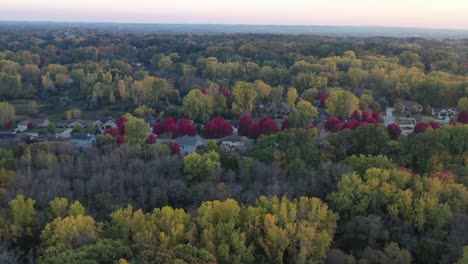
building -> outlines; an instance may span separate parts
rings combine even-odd
[[[433,108],[431,109],[432,115],[440,119],[444,119],[454,117],[456,116],[458,112],[456,107],[445,107],[441,108]]]
[[[222,147],[229,148],[233,148],[243,153],[247,151],[254,144],[254,140],[248,138],[244,136],[228,136],[218,140],[218,144]]]
[[[111,117],[100,117],[102,118],[98,118],[95,122],[94,120],[93,126],[103,131],[110,128],[117,128],[118,126],[115,120]]]
[[[73,133],[71,136],[70,142],[75,146],[81,148],[89,148],[96,142],[96,138],[94,135],[86,133]]]
[[[207,140],[203,138],[198,135],[194,136],[186,136],[180,137],[174,140],[180,147],[180,151],[182,155],[185,155],[190,154],[195,152],[198,148],[206,145]]]
[[[28,128],[28,126],[31,126],[33,128],[43,128],[47,127],[50,123],[50,122],[48,119],[44,118],[28,118],[18,123],[18,128],[16,129],[22,132],[27,130]]]
[[[71,120],[66,120],[60,123],[60,126],[64,128],[72,128],[72,129],[76,127],[80,127],[82,129],[88,127],[89,123],[88,121],[79,119],[69,119]]]

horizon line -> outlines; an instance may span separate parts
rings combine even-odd
[[[239,26],[280,27],[338,27],[361,28],[376,28],[399,29],[434,30],[461,31],[468,31],[468,28],[457,28],[435,27],[394,26],[388,25],[341,25],[319,24],[259,24],[237,23],[182,23],[160,22],[133,22],[111,21],[71,21],[49,20],[1,20],[0,18],[0,23],[51,23],[88,24],[123,24],[146,25],[188,25],[195,26],[193,25],[214,26]]]

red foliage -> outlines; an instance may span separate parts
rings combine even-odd
[[[389,135],[391,139],[396,140],[401,135],[402,131],[400,127],[397,123],[392,123],[387,126],[387,130]]]
[[[356,119],[350,119],[346,121],[343,125],[341,129],[349,129],[353,130],[358,128],[360,124]]]
[[[174,135],[177,129],[177,127],[176,120],[172,117],[167,117],[163,124],[163,133],[166,133],[172,136]]]
[[[249,134],[248,132],[249,137],[253,139],[257,139],[260,136],[261,132],[260,125],[258,123],[254,123],[249,129]]]
[[[414,128],[413,133],[419,133],[424,132],[431,126],[427,123],[422,122],[418,123],[417,123]]]
[[[152,144],[156,143],[157,139],[155,134],[150,134],[146,140],[146,144]]]
[[[433,129],[437,129],[440,128],[440,124],[434,121],[432,121],[428,123]]]
[[[259,122],[261,134],[274,134],[279,132],[280,130],[277,125],[276,121],[267,116],[264,116]]]
[[[379,112],[377,111],[373,111],[372,114],[372,118],[378,123],[380,123],[381,117]]]
[[[157,135],[159,135],[163,133],[163,126],[161,122],[158,122],[154,124],[153,127],[153,133]]]
[[[27,124],[27,129],[30,130],[34,129],[34,124],[30,123]]]
[[[319,91],[316,97],[316,99],[320,101],[320,105],[321,107],[325,107],[326,100],[328,99],[329,95],[330,94],[325,94],[323,91]]]
[[[125,130],[127,119],[125,116],[121,116],[118,121],[118,128],[121,135],[125,134]]]
[[[363,122],[367,122],[369,118],[369,113],[368,111],[364,111],[363,113],[362,111],[361,120]]]
[[[176,143],[172,143],[174,144],[171,144],[171,149],[172,155],[176,155],[180,156],[181,152],[180,151],[180,145]]]
[[[465,124],[468,124],[468,110],[465,110],[460,112],[459,113],[457,118],[458,122]]]
[[[6,129],[10,129],[13,128],[13,123],[14,122],[10,121],[6,123],[5,126]]]
[[[281,124],[281,130],[284,130],[289,128],[289,119],[285,119]]]
[[[182,118],[178,120],[178,122],[176,130],[175,137],[178,137],[186,135],[192,136],[196,135],[196,128],[194,124],[188,119],[184,117],[182,117]]]
[[[220,88],[219,92],[223,95],[228,99],[231,99],[232,97],[232,95],[229,89],[224,87],[222,88]]]
[[[118,144],[121,145],[119,144],[124,144],[125,142],[125,137],[121,135],[117,135],[116,138]]]
[[[206,95],[207,93],[207,92],[206,88],[202,88],[201,90],[202,94]]]
[[[104,133],[104,134],[108,134],[115,138],[116,137],[119,135],[120,135],[119,129],[115,128],[109,128],[105,130]]]
[[[340,128],[341,124],[341,121],[336,117],[331,117],[326,121],[325,125],[325,129],[326,127],[327,131],[333,132],[337,132]]]
[[[245,136],[249,135],[249,132],[250,128],[254,123],[253,119],[252,118],[249,114],[243,114],[242,116],[241,114],[239,121],[239,125],[238,134],[241,136]]]
[[[352,113],[351,118],[352,119],[356,119],[354,120],[360,121],[361,119],[361,111],[357,109]]]
[[[233,129],[231,124],[222,117],[215,117],[215,118],[209,121],[205,126],[205,137],[208,138],[220,138],[232,135]]]

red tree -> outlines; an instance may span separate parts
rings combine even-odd
[[[27,124],[27,129],[30,130],[34,129],[34,124],[30,123]]]
[[[253,139],[257,139],[260,135],[261,133],[261,129],[259,124],[258,123],[254,123],[249,129],[249,134],[248,132],[249,137]]]
[[[215,117],[215,118],[209,121],[205,126],[205,137],[208,138],[220,138],[232,135],[233,129],[231,124],[222,117]]]
[[[177,128],[176,131],[175,136],[178,137],[186,135],[192,136],[196,135],[196,128],[194,124],[188,119],[184,117],[182,117],[182,118],[178,120]]]
[[[329,95],[330,94],[325,94],[323,91],[319,91],[316,97],[316,99],[320,101],[320,105],[321,107],[325,107],[326,100],[328,99]]]
[[[176,133],[177,127],[176,120],[172,117],[167,117],[163,124],[163,133],[166,133],[172,136]]]
[[[220,88],[219,92],[223,95],[228,99],[231,99],[232,95],[229,89],[224,87],[222,88]]]
[[[363,111],[361,117],[361,121],[363,122],[367,122],[369,118],[369,112],[367,111]]]
[[[154,124],[153,127],[153,133],[157,135],[159,135],[163,133],[164,132],[163,129],[163,124],[160,122],[158,122]]]
[[[343,125],[341,129],[349,129],[353,130],[358,128],[360,124],[356,119],[350,119],[346,121]]]
[[[275,134],[279,132],[280,130],[277,125],[276,121],[267,116],[264,116],[259,122],[261,134],[265,134],[267,135],[271,134]]]
[[[400,127],[397,123],[392,123],[387,126],[387,130],[391,139],[396,140],[401,135],[402,131]]]
[[[104,134],[108,134],[115,138],[116,137],[119,135],[120,135],[119,129],[115,128],[109,128],[105,130],[104,133]]]
[[[155,134],[150,134],[146,140],[146,144],[152,144],[156,143],[157,139]]]
[[[424,132],[431,126],[427,123],[421,122],[416,124],[413,131],[415,133],[419,133]]]
[[[241,114],[239,121],[239,125],[238,134],[241,136],[245,136],[249,135],[249,132],[250,128],[254,123],[253,119],[252,118],[249,114],[243,114],[242,116]]]
[[[207,93],[207,89],[206,88],[202,88],[201,90],[202,94],[206,95]]]
[[[289,119],[285,119],[281,124],[281,130],[283,130],[288,129],[290,125],[289,124]]]
[[[118,144],[121,145],[119,144],[124,144],[125,142],[125,137],[121,135],[117,135],[116,138]]]
[[[468,124],[468,110],[463,111],[459,112],[459,113],[457,118],[458,122],[465,124]]]
[[[429,177],[432,178],[437,178],[441,181],[445,183],[455,183],[456,176],[453,172],[449,170],[444,170],[446,171],[433,172],[429,174]]]
[[[118,128],[121,135],[125,134],[125,130],[127,119],[125,116],[121,116],[118,121]]]
[[[329,131],[332,132],[336,132],[340,129],[341,121],[336,117],[331,117],[328,119],[327,120],[325,124],[325,128]]]
[[[180,151],[180,145],[176,143],[172,143],[174,144],[171,144],[171,149],[172,155],[176,155],[180,156],[181,152]]]
[[[431,128],[432,126],[432,129],[436,129],[440,128],[440,124],[434,121],[432,121],[428,123]]]

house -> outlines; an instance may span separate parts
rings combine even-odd
[[[396,103],[402,103],[404,105],[405,109],[405,111],[412,111],[417,110],[417,112],[421,112],[423,110],[423,106],[417,102],[404,100],[400,100]]]
[[[34,128],[42,128],[47,127],[50,123],[50,121],[48,119],[44,118],[28,118],[18,123],[18,128],[16,129],[22,132],[28,129],[28,126],[32,126]]]
[[[458,111],[456,107],[444,107],[442,108],[433,108],[431,109],[432,115],[440,119],[444,119],[456,116]]]
[[[81,148],[88,148],[92,146],[96,141],[96,137],[94,135],[87,133],[73,133],[71,136],[70,142],[75,146]]]
[[[98,118],[95,122],[94,120],[93,126],[103,131],[110,128],[117,128],[118,126],[115,120],[111,117],[100,117],[102,118]]]
[[[180,151],[182,155],[185,155],[193,153],[197,150],[198,147],[205,146],[207,141],[207,140],[203,138],[198,135],[194,136],[185,136],[175,139],[175,143],[177,143],[180,147]]]
[[[89,122],[85,120],[77,119],[69,119],[71,120],[66,120],[60,123],[60,126],[64,128],[72,128],[72,129],[76,127],[80,127],[82,129],[88,127]]]
[[[254,140],[248,138],[244,136],[228,136],[218,140],[218,145],[219,145],[226,148],[234,148],[238,150],[240,152],[245,152],[254,144]]]

